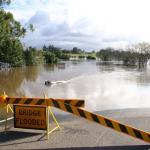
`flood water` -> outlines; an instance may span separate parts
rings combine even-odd
[[[44,65],[28,67],[20,68],[14,68],[7,70],[0,70],[0,89],[1,95],[5,91],[8,96],[15,96],[38,97],[44,97],[44,92],[48,97],[55,98],[79,98],[85,100],[86,108],[92,111],[97,111],[113,109],[134,108],[150,108],[150,70],[138,70],[137,68],[133,68],[123,66],[109,65],[96,65],[96,61],[66,61],[53,66],[49,65]],[[45,80],[49,80],[53,82],[52,86],[45,86]]]

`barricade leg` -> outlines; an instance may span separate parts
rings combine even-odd
[[[8,110],[8,106],[6,106],[6,112],[5,125],[5,134],[7,130],[7,118]]]
[[[5,123],[5,134],[7,130],[7,123],[8,115],[9,109],[13,114],[14,112],[10,105],[8,103],[6,106],[6,110]]]
[[[13,114],[14,112],[10,105],[8,103],[7,107],[8,105],[7,109],[8,107],[8,111],[9,113],[9,109]]]
[[[49,139],[49,114],[48,107],[46,107],[46,115],[47,127],[47,139]]]
[[[51,109],[49,105],[48,104],[47,102],[46,113],[47,120],[46,118],[47,122],[47,131],[46,136],[47,134],[47,139],[49,139],[49,134],[53,132],[54,131],[59,128],[60,130],[60,127],[56,118],[54,115],[54,114]],[[56,124],[57,126],[50,130],[49,123],[50,119],[49,121],[49,118],[51,114],[52,118]],[[46,98],[47,97],[45,93],[44,94],[44,98]]]
[[[46,113],[47,117],[46,115],[47,119],[47,131],[46,136],[47,134],[47,139],[49,139],[49,134],[53,132],[54,131],[59,128],[60,130],[60,127],[57,120],[56,119],[56,118],[53,113],[50,107],[51,106],[47,106],[46,111]],[[50,130],[49,123],[49,117],[52,116],[52,118],[57,126]]]
[[[54,114],[51,109],[50,106],[48,108],[51,115],[58,128],[60,129],[60,127],[58,121],[57,121],[55,116],[54,115]]]

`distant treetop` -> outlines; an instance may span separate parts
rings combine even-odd
[[[8,6],[11,2],[11,0],[0,0],[0,6],[7,4]]]

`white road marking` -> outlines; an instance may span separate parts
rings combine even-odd
[[[6,121],[6,119],[2,120],[0,120],[0,123],[2,123]],[[9,117],[11,118],[7,118],[7,120],[10,120],[14,118],[15,117]]]

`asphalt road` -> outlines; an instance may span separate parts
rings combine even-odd
[[[61,126],[61,130],[55,131],[49,135],[49,140],[46,140],[46,137],[44,135],[44,131],[20,129],[13,128],[13,121],[10,121],[8,126],[9,128],[7,133],[3,132],[4,124],[0,124],[0,149],[41,149],[64,150],[82,150],[80,149],[87,150],[150,150],[150,145],[147,143],[134,138],[129,136],[122,133],[117,132],[111,129],[101,126],[97,124],[75,116],[71,115],[62,115],[58,114],[56,116]],[[124,110],[120,110],[110,111],[97,112],[100,114],[109,117],[113,118],[123,123],[126,123],[135,127],[141,129],[145,131],[150,132],[150,109],[128,109]],[[54,127],[54,122],[53,124],[51,120],[50,127]]]

